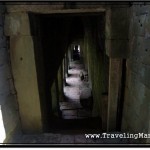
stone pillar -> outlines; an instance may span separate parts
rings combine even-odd
[[[68,53],[66,53],[65,56],[65,67],[66,77],[68,77]]]
[[[53,114],[57,116],[58,115],[57,110],[58,106],[57,108],[58,101],[57,97],[58,99],[57,94],[57,89],[56,85],[57,87],[56,83],[57,85],[56,81],[54,81],[51,88],[52,104],[52,110]]]
[[[68,50],[68,61],[70,67],[71,57],[71,45]]]
[[[116,58],[127,58],[128,56],[128,42],[129,24],[129,16],[130,18],[129,12],[129,8],[128,6],[124,7],[119,6],[117,7],[114,6],[114,7],[107,9],[106,13],[106,17],[105,34],[105,41],[106,53],[109,57]]]
[[[14,135],[13,134],[20,131],[20,122],[18,110],[18,105],[16,99],[16,91],[14,87],[14,82],[11,70],[9,54],[9,46],[8,41],[9,43],[9,37],[8,40],[4,34],[4,24],[6,9],[5,5],[2,5],[2,3],[0,3],[0,143],[9,143],[10,138]]]
[[[63,67],[63,86],[66,86],[66,82],[65,69],[65,59],[64,57],[62,65]]]
[[[118,98],[120,90],[121,79],[122,71],[122,59],[110,59],[109,74],[109,90],[108,94],[109,92],[108,99],[108,121],[107,119],[108,123],[107,130],[110,131],[116,131],[117,108]]]
[[[122,71],[122,60],[128,58],[128,43],[129,23],[129,6],[119,7],[121,6],[111,6],[111,8],[108,8],[106,12],[106,17],[105,36],[106,40],[105,41],[106,53],[109,57],[110,58],[109,75],[109,82],[108,109],[108,119],[107,117],[108,124],[107,129],[108,131],[112,131],[116,130],[117,106],[118,104],[119,89],[121,85],[120,86]]]
[[[17,12],[15,13],[10,13],[6,15],[5,24],[5,35],[9,36],[10,38],[10,51],[12,70],[13,75],[14,79],[14,83],[16,88],[18,100],[20,116],[21,118],[22,128],[24,133],[33,133],[42,132],[42,120],[41,113],[40,100],[38,88],[36,69],[35,63],[34,48],[33,40],[32,36],[30,32],[30,26],[28,14],[24,12]]]
[[[103,131],[107,131],[107,121],[108,107],[108,96],[106,95],[102,95],[102,108],[101,106],[102,110],[102,116],[101,114],[102,118],[101,116],[102,122],[102,129]]]
[[[58,88],[59,92],[58,90],[59,94],[59,101],[63,101],[63,73],[62,64],[61,64],[58,71]]]
[[[71,44],[71,51],[70,49],[71,53],[71,61],[73,61],[73,54],[74,44]]]

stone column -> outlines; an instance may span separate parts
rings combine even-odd
[[[62,62],[63,66],[62,64],[63,68],[63,86],[66,86],[66,78],[65,73],[66,75],[65,70],[65,57],[63,60],[63,64]]]
[[[70,67],[71,57],[71,45],[68,50],[68,61]],[[69,67],[68,66],[68,68],[69,68]]]
[[[35,63],[34,46],[33,40],[32,36],[30,32],[30,26],[28,14],[25,12],[13,12],[15,13],[10,13],[6,15],[5,24],[5,35],[9,36],[10,38],[10,51],[12,70],[14,79],[14,83],[16,88],[20,114],[23,132],[26,133],[33,133],[42,132],[42,123],[41,110],[39,93],[38,88],[36,69]]]
[[[120,93],[119,89],[121,86],[122,65],[122,60],[128,58],[128,43],[129,23],[129,8],[128,6],[122,7],[116,6],[118,7],[112,6],[110,7],[112,8],[108,8],[106,12],[106,16],[105,35],[105,41],[106,53],[109,57],[110,59],[109,72],[109,82],[108,109],[108,116],[107,120],[108,122],[107,129],[108,131],[112,131],[116,130],[117,109],[119,108],[116,108],[121,106],[117,106],[118,104],[118,98]]]
[[[58,83],[59,97],[59,101],[63,101],[63,75],[62,64],[61,64],[58,71]]]
[[[108,121],[107,119],[108,123],[107,130],[110,131],[116,131],[117,112],[117,108],[118,98],[120,90],[122,70],[122,59],[110,59],[110,63],[109,76],[109,90],[108,94],[109,92],[108,99]]]
[[[66,77],[68,77],[68,53],[66,53],[65,56],[65,67]]]
[[[52,111],[55,116],[59,115],[58,114],[58,110],[57,112],[58,104],[57,106],[58,102],[57,91],[57,83],[55,79],[54,81],[51,88],[52,104]]]

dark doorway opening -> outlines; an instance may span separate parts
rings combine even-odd
[[[73,54],[73,60],[80,60],[80,48],[79,50],[80,46],[78,45],[74,45]]]
[[[85,35],[84,22],[87,18],[91,18],[91,21],[97,19],[100,14],[86,13],[84,14],[29,14],[30,18],[31,29],[32,35],[35,35],[34,41],[35,51],[35,59],[37,72],[39,92],[41,101],[41,106],[43,122],[44,131],[49,132],[53,132],[59,130],[78,130],[82,129],[82,131],[91,130],[101,130],[101,117],[93,117],[92,114],[93,105],[92,86],[88,86],[92,89],[87,88],[85,91],[87,95],[90,94],[90,99],[87,103],[87,98],[84,98],[85,95],[80,90],[80,106],[91,113],[89,117],[83,117],[75,119],[66,119],[61,116],[63,116],[60,104],[67,101],[67,98],[63,92],[63,98],[60,93],[69,85],[69,77],[77,77],[83,85],[90,84],[87,82],[92,82],[90,77],[88,75],[89,71],[88,68],[88,64],[82,58],[84,57],[80,42],[82,43]],[[74,43],[73,49],[68,47]],[[73,74],[73,71],[80,71],[77,73]],[[80,112],[80,114],[84,114],[83,109]],[[100,37],[97,38],[96,43]],[[100,44],[99,47],[103,47]],[[76,84],[75,82],[72,83]]]

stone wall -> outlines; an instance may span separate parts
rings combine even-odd
[[[130,10],[131,15],[130,20],[129,42],[129,57],[127,60],[126,67],[127,71],[126,76],[125,97],[123,115],[122,127],[122,131],[125,131],[133,133],[137,133],[141,132],[145,133],[149,133],[150,129],[149,123],[150,117],[150,5],[144,5],[144,3],[138,4],[134,4],[134,2]],[[140,142],[145,142],[145,141],[149,142],[148,139],[145,139]],[[138,140],[135,141],[139,142]]]
[[[106,52],[109,57],[114,58],[127,58],[128,54],[127,52],[128,48],[128,40],[129,22],[129,6],[127,5],[121,5],[117,7],[110,6],[112,7],[108,8],[107,7],[106,16],[106,34],[105,32],[106,40]]]
[[[18,104],[16,100],[17,99],[17,95],[16,91],[14,87],[14,79],[12,75],[11,69],[11,65],[9,56],[10,51],[9,47],[9,43],[6,41],[8,40],[4,34],[4,28],[5,10],[5,6],[4,6],[0,4],[0,143],[5,142],[7,142],[13,133],[20,127],[20,123],[18,111]]]
[[[122,61],[128,57],[128,41],[129,21],[129,5],[127,4],[123,4],[121,5],[112,5],[106,9],[106,15],[105,34],[105,43],[106,53],[109,57],[110,61],[109,62],[109,92],[108,99],[108,128],[107,126],[108,131],[116,131],[117,129],[117,117],[118,113],[117,111],[120,106],[118,104],[119,101],[123,101],[120,98],[121,89],[122,83],[121,84],[122,72]]]
[[[83,59],[87,66],[89,76],[89,80],[90,86],[92,90],[93,98],[93,112],[92,112],[94,117],[101,117],[102,119],[102,125],[105,117],[105,119],[107,118],[107,114],[102,111],[108,110],[107,109],[107,100],[106,96],[108,96],[108,62],[104,47],[104,27],[105,27],[103,23],[104,23],[104,14],[102,13],[101,15],[89,18],[83,18],[83,20],[85,28],[84,47],[83,52]],[[106,120],[103,129],[106,130]],[[101,109],[105,107],[103,106],[106,106],[105,109]],[[102,94],[106,94],[104,99],[104,95]],[[104,101],[106,101],[106,105],[105,103]],[[104,114],[105,116],[101,115]]]

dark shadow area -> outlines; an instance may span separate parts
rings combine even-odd
[[[67,120],[56,118],[51,118],[52,123],[50,124],[50,128],[46,131],[54,133],[56,132],[60,133],[62,132],[66,133],[66,130],[68,134],[69,133],[68,131],[70,130],[72,134],[74,130],[75,133],[79,132],[77,133],[86,133],[90,131],[93,133],[95,131],[101,131],[101,118],[97,117],[92,117],[94,118],[77,119],[67,119]]]
[[[83,52],[79,51],[79,45],[75,45],[74,49],[72,49],[71,60],[68,61],[66,58],[66,53],[68,53],[68,47],[75,41],[79,42],[83,40],[85,36],[85,26],[86,22],[83,21],[88,19],[86,18],[90,18],[89,20],[97,22],[99,15],[95,14],[90,14],[66,14],[58,15],[50,14],[52,15],[44,14],[29,14],[30,19],[31,31],[33,36],[35,35],[34,41],[35,53],[35,58],[39,90],[41,106],[43,123],[44,131],[48,132],[56,130],[72,130],[101,129],[101,117],[92,117],[93,101],[93,94],[92,89],[89,88],[88,72],[87,68],[82,69],[89,64],[82,63],[83,67],[80,66],[81,57],[83,57]],[[79,118],[63,118],[65,111],[66,108],[62,110],[60,106],[60,102],[70,102],[71,98],[65,95],[65,92],[62,99],[60,99],[59,94],[60,94],[58,85],[60,81],[58,79],[58,71],[61,65],[63,66],[63,78],[62,78],[65,88],[71,90],[72,83],[68,81],[74,79],[80,82],[78,88],[79,88],[78,103],[76,98],[72,99],[76,101],[76,104],[80,104],[80,108],[70,109],[74,111],[76,109],[81,115],[85,113],[87,115],[82,117],[79,115]],[[53,106],[52,98],[53,100],[52,86],[55,82],[56,98],[57,102],[57,112],[52,112]],[[77,69],[78,73],[73,75],[70,71],[75,71]],[[73,95],[77,92],[76,89],[71,94]],[[69,63],[73,63],[71,61],[76,62],[76,65]],[[76,84],[74,80],[72,84]],[[79,112],[81,108],[83,112]],[[79,68],[76,68],[77,64]],[[67,78],[65,77],[67,72]],[[97,39],[101,37],[97,37],[96,41]]]

